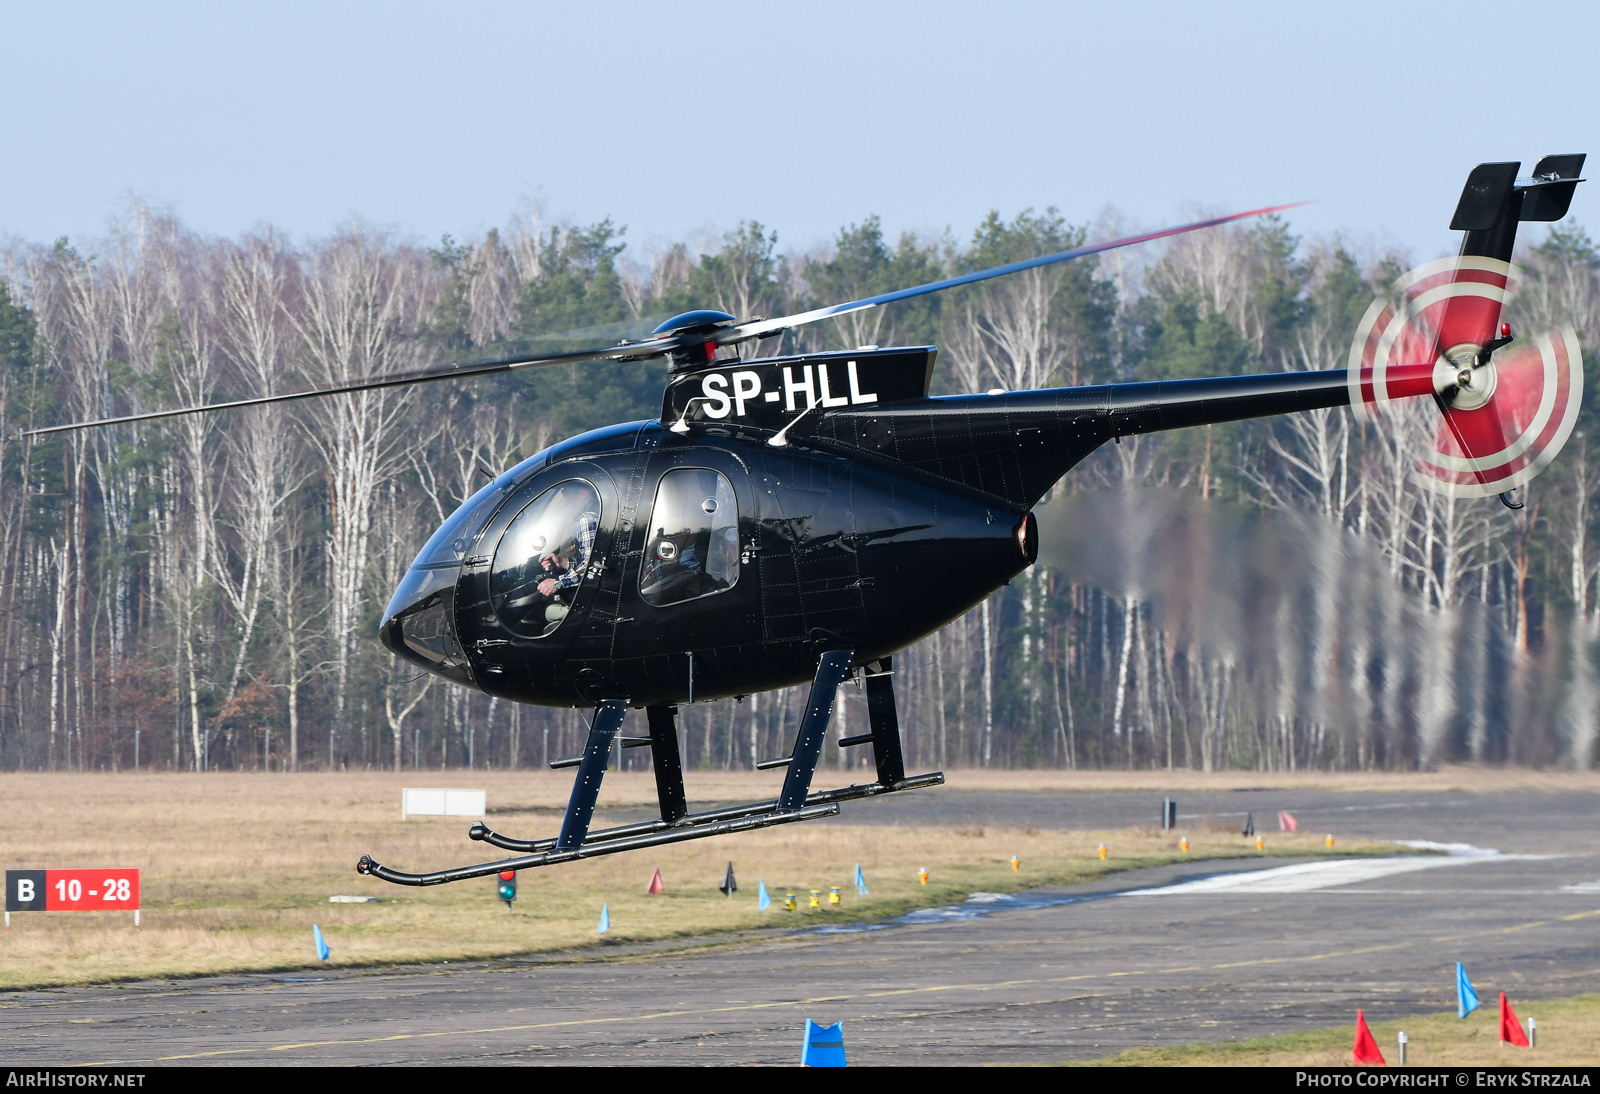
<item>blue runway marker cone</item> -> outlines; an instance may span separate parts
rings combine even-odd
[[[801,1063],[802,1067],[847,1067],[842,1032],[842,1022],[824,1026],[807,1019]]]
[[[854,881],[856,888],[858,897],[865,897],[870,895],[861,866],[858,862],[855,868],[855,876]]]
[[[328,961],[331,952],[318,925],[313,924],[313,940],[315,952],[319,960]]]
[[[1480,1001],[1461,963],[1457,962],[1456,967],[1457,973],[1458,1017],[1464,1019],[1470,1013],[1480,1007]]]
[[[758,879],[758,909],[764,911],[770,907],[771,901],[769,894],[764,883],[764,879]]]
[[[604,935],[610,930],[608,903],[603,903],[597,930],[597,934]]]

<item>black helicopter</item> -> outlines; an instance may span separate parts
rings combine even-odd
[[[362,856],[357,871],[398,884],[428,885],[836,814],[842,801],[942,784],[942,773],[905,775],[893,690],[893,655],[980,603],[1036,560],[1039,544],[1033,507],[1070,468],[1108,441],[1128,435],[1343,405],[1373,415],[1390,399],[1431,394],[1443,414],[1438,443],[1417,462],[1424,484],[1461,495],[1503,497],[1546,465],[1566,438],[1581,394],[1581,361],[1571,332],[1513,345],[1499,318],[1518,221],[1564,217],[1585,157],[1546,156],[1529,179],[1517,179],[1518,164],[1483,164],[1470,175],[1451,228],[1466,231],[1460,257],[1423,267],[1367,313],[1348,369],[930,397],[935,347],[879,348],[742,360],[718,351],[759,342],[806,323],[1290,207],[1260,209],[1133,236],[786,317],[743,319],[718,311],[692,311],[666,321],[645,341],[543,356],[524,356],[380,376],[339,386],[58,427],[40,433],[585,361],[670,360],[660,419],[609,426],[565,440],[505,471],[464,503],[424,545],[386,609],[379,637],[397,656],[452,681],[511,701],[594,710],[584,753],[551,764],[579,768],[558,835],[523,841],[474,824],[469,837],[518,853],[515,858],[427,873],[402,873]],[[811,692],[790,753],[756,765],[787,770],[777,798],[698,814],[687,811],[676,727],[678,705],[809,683]],[[839,686],[854,672],[864,677],[870,731],[838,741],[840,747],[873,746],[876,781],[815,793],[810,787]],[[650,747],[661,809],[659,820],[589,831],[608,757],[618,747]],[[628,707],[646,709],[648,736],[620,736]]]

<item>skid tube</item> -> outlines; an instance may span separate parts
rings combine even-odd
[[[673,823],[657,819],[588,833],[586,844],[608,842],[666,831],[674,831],[688,827],[701,827],[718,822],[770,813],[777,807],[777,799],[690,814]],[[862,784],[810,794],[806,801],[806,808],[944,784],[942,771],[903,779],[891,785],[879,783]],[[553,850],[557,843],[557,836],[535,840],[521,840],[495,832],[480,822],[469,828],[469,838],[508,850],[529,853]]]
[[[807,807],[798,811],[749,816],[626,839],[616,839],[531,855],[428,873],[407,873],[384,867],[363,854],[356,867],[358,873],[401,885],[426,886],[485,876],[508,870],[521,870],[711,836],[747,831],[790,822],[810,820],[836,815],[839,811],[837,803]]]

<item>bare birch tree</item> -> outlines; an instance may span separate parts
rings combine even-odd
[[[338,737],[348,717],[351,660],[371,547],[373,497],[401,459],[405,411],[411,400],[407,389],[382,389],[334,399],[317,400],[308,413],[310,442],[322,453],[330,511],[327,544],[329,623],[334,681],[334,712],[329,724],[328,763],[338,767]],[[394,370],[409,362],[404,333],[426,303],[419,258],[391,246],[379,232],[358,224],[348,228],[309,255],[305,274],[303,313],[294,317],[307,373],[318,383],[333,384]]]

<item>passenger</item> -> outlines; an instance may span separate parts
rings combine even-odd
[[[732,586],[739,564],[738,530],[735,526],[729,525],[713,531],[706,573],[713,581],[713,592]]]

